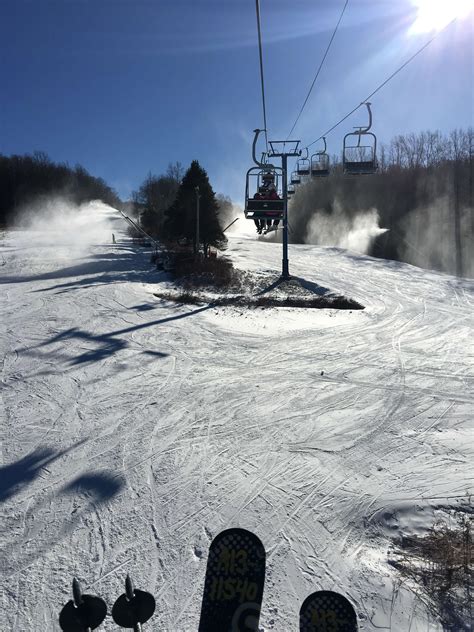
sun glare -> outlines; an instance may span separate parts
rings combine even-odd
[[[438,31],[442,29],[455,18],[464,18],[474,7],[474,0],[412,0],[413,3],[417,10],[416,18],[409,31],[412,34],[424,33],[434,31]]]

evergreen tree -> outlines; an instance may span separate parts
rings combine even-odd
[[[165,225],[165,230],[169,239],[184,240],[193,244],[196,251],[197,191],[195,187],[199,187],[199,242],[204,246],[204,253],[207,253],[208,247],[213,246],[220,248],[224,247],[227,242],[219,221],[219,206],[205,170],[199,165],[198,161],[194,160],[184,176],[176,197],[175,201],[166,213],[167,217]]]
[[[134,192],[134,198],[137,208],[141,210],[140,217],[141,224],[144,229],[152,235],[161,238],[165,212],[174,201],[179,185],[179,181],[169,176],[155,176],[150,173],[140,187],[138,191]]]

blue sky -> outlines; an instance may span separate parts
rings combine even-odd
[[[53,160],[82,164],[94,175],[103,177],[125,200],[149,173],[162,174],[169,162],[179,161],[186,167],[195,157],[207,170],[214,188],[239,202],[243,197],[245,171],[251,166],[250,151],[254,128],[263,127],[254,0],[0,0],[0,32],[2,87],[0,117],[0,153],[7,154],[44,150]],[[431,37],[434,31],[410,32],[417,15],[415,0],[351,0],[311,97],[293,135],[308,144],[345,115]],[[439,35],[427,49],[373,98],[374,130],[382,143],[397,134],[426,129],[446,131],[473,124],[474,99],[473,38],[473,12]],[[297,115],[344,4],[344,0],[261,0],[261,10],[269,138],[286,137]],[[367,120],[364,110],[357,112],[328,137],[328,152],[339,153],[344,133]]]

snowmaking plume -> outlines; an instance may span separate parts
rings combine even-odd
[[[289,220],[292,230],[290,238],[293,243],[307,243],[338,247],[388,259],[402,261],[427,269],[434,269],[466,277],[474,277],[474,251],[471,246],[474,233],[474,212],[472,200],[472,166],[469,160],[455,162],[445,162],[431,168],[394,168],[367,178],[349,178],[338,172],[328,178],[309,181],[299,186],[289,206]]]
[[[20,240],[27,230],[28,241],[38,247],[50,246],[55,248],[57,258],[62,260],[77,256],[82,252],[89,250],[92,245],[103,243],[110,243],[112,232],[118,228],[113,226],[118,216],[117,211],[108,205],[98,200],[77,204],[66,198],[56,196],[45,198],[41,198],[23,207],[19,213],[14,228],[21,231],[17,234]]]
[[[459,233],[457,237],[452,205],[448,196],[441,196],[430,204],[419,206],[406,215],[400,224],[401,229],[399,250],[402,260],[422,268],[442,270],[451,274],[456,274],[458,266],[462,269],[460,271],[463,277],[474,277],[474,251],[471,246],[473,214],[474,209],[465,206],[459,209]]]
[[[232,207],[232,213],[230,221],[232,221],[237,218],[239,219],[233,223],[226,232],[226,234],[230,234],[246,236],[253,235],[255,234],[255,225],[253,221],[248,220],[245,218],[243,208],[233,202]]]
[[[336,247],[367,255],[374,239],[388,229],[379,227],[379,215],[377,209],[373,208],[352,215],[345,212],[340,202],[335,200],[330,214],[320,210],[315,210],[307,224],[304,243]]]

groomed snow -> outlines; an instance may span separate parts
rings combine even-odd
[[[297,632],[299,607],[308,593],[322,589],[341,591],[355,603],[361,630],[438,631],[422,600],[398,580],[386,557],[391,538],[398,532],[422,532],[442,513],[443,507],[468,505],[473,488],[473,409],[472,332],[473,282],[340,250],[310,246],[290,246],[290,273],[363,303],[364,311],[216,308],[159,301],[152,293],[166,283],[150,264],[147,253],[131,244],[123,221],[115,210],[93,203],[52,231],[52,223],[6,233],[0,243],[2,296],[1,313],[3,349],[2,466],[0,470],[2,601],[0,629],[25,632],[59,630],[58,613],[69,598],[72,576],[78,576],[85,591],[103,596],[110,608],[123,589],[123,578],[130,572],[137,587],[154,592],[158,611],[144,630],[197,631],[208,547],[213,536],[227,527],[240,526],[255,532],[265,545],[268,561],[260,629],[266,631]],[[232,233],[227,253],[241,269],[279,273],[282,246],[242,233]],[[100,629],[117,630],[110,617]]]

